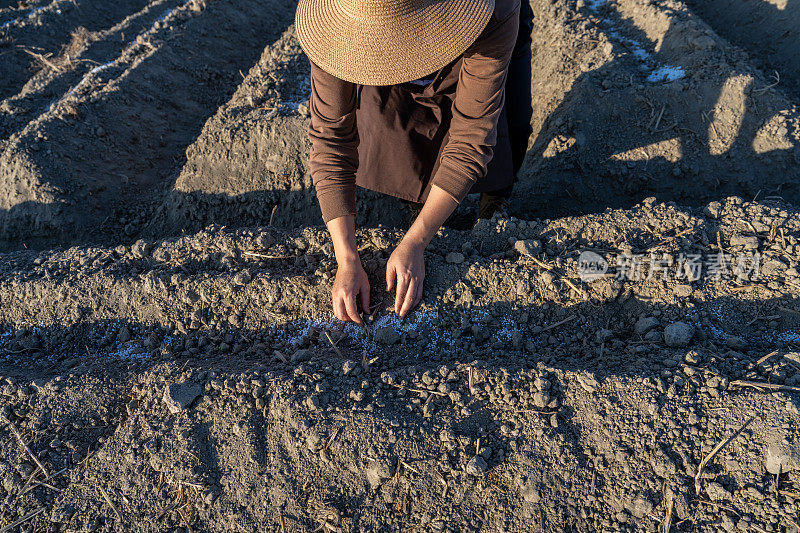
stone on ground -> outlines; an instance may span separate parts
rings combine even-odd
[[[197,383],[168,383],[164,389],[163,400],[170,412],[176,414],[190,407],[193,402],[202,394],[202,388]]]
[[[664,341],[667,346],[672,347],[686,347],[690,343],[695,331],[693,326],[684,322],[680,321],[669,325],[664,330]]]

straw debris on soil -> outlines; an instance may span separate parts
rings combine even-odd
[[[795,27],[788,25],[796,3],[727,1],[533,0],[533,136],[508,212],[476,222],[476,199],[467,199],[427,249],[424,300],[404,321],[394,315],[385,288],[385,264],[412,217],[399,201],[360,191],[358,249],[372,285],[372,307],[363,327],[334,320],[329,297],[336,270],[331,240],[322,224],[308,171],[309,70],[291,25],[295,6],[291,1],[213,0],[35,0],[0,2],[0,531],[431,531],[800,531],[800,120]],[[605,260],[606,272],[587,277],[580,267],[582,251]]]

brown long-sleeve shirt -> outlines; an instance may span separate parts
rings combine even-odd
[[[357,85],[336,78],[312,63],[309,137],[312,143],[311,174],[325,222],[356,213],[355,185],[414,201],[424,201],[433,183],[460,201],[469,191],[494,190],[510,184],[513,178],[505,122],[500,120],[504,109],[506,73],[518,30],[520,0],[496,0],[495,12],[481,35],[462,56],[436,73],[432,82],[425,86],[409,83],[383,87]]]

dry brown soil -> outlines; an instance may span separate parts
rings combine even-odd
[[[295,4],[288,0],[26,0],[0,1],[0,532],[33,531],[453,531],[685,531],[800,532],[800,128],[796,1],[533,0],[533,138],[508,214],[475,223],[475,199],[470,197],[436,238],[426,254],[425,299],[406,321],[396,319],[383,281],[385,263],[409,222],[409,212],[394,200],[371,193],[360,194],[358,242],[376,306],[365,330],[332,319],[329,296],[336,266],[307,172],[308,67],[291,26]],[[578,261],[585,250],[600,255],[610,268],[597,279],[582,278]],[[739,260],[756,258],[759,268],[735,272]],[[640,275],[630,279],[630,256],[642,258]]]

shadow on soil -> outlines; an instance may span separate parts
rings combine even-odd
[[[788,87],[796,97],[800,97],[800,56],[795,52],[800,46],[800,0],[690,0],[686,3],[697,13],[719,34],[735,45],[740,46],[758,61],[758,65],[767,75],[778,71],[781,86]]]
[[[714,133],[700,112],[712,112],[724,93],[724,81],[741,73],[731,66],[713,90],[684,89],[680,81],[649,86],[642,75],[636,82],[646,85],[645,97],[661,99],[664,103],[661,129],[641,135],[619,131],[627,127],[616,113],[630,107],[632,88],[604,90],[604,106],[596,105],[600,82],[632,68],[617,69],[613,62],[580,75],[541,129],[529,150],[511,206],[511,213],[521,218],[566,216],[601,211],[608,207],[628,207],[648,196],[695,206],[735,194],[747,199],[777,196],[794,203],[800,200],[800,146],[756,154],[752,141],[763,120],[747,107],[737,133],[724,152],[713,156],[708,149]],[[293,227],[322,223],[313,191],[258,190],[233,196],[195,192],[188,194],[171,190],[177,172],[153,188],[148,185],[134,195],[149,202],[136,208],[146,219],[137,227],[125,232],[119,216],[110,217],[99,210],[95,220],[90,213],[80,213],[90,234],[83,241],[75,239],[75,227],[53,228],[49,221],[63,219],[64,205],[27,202],[0,213],[0,219],[7,221],[3,233],[15,238],[0,242],[0,250],[106,241],[113,234],[115,244],[133,241],[140,237],[161,238],[199,229],[212,222],[232,227],[263,225],[273,217],[276,226]],[[404,225],[409,219],[404,215],[398,216],[399,202],[379,200],[374,195],[361,202],[361,225]],[[612,155],[677,138],[682,146],[682,155],[674,161],[660,157],[638,161],[613,161]],[[549,159],[547,166],[539,168],[545,151],[566,124],[574,126],[588,142],[574,145]],[[161,225],[148,223],[156,215],[151,208],[160,194],[166,194],[161,210],[167,209],[175,223]],[[656,45],[631,22],[620,18],[621,31],[653,49]],[[671,27],[664,35],[661,49],[669,49],[672,41],[680,39],[680,28]],[[169,130],[171,113],[163,113],[160,122],[151,124],[152,131]],[[143,162],[163,157],[164,150],[149,151],[145,146],[139,153]],[[615,44],[615,61],[633,61],[621,44]],[[121,123],[112,128],[125,138],[133,123]],[[180,152],[179,165],[186,161],[182,149],[169,151],[172,158]],[[690,121],[682,125],[672,120],[685,115]],[[642,103],[642,120],[646,122],[647,107]],[[175,148],[190,146],[188,137]],[[195,122],[193,129],[195,138],[199,127]]]
[[[554,303],[526,310],[545,315],[551,324],[573,315],[579,319],[541,335],[524,335],[532,340],[535,349],[511,348],[508,341],[497,344],[494,331],[482,342],[468,333],[452,341],[446,349],[433,350],[414,341],[379,349],[379,360],[365,371],[359,367],[341,389],[348,390],[367,376],[374,384],[386,370],[402,380],[441,368],[468,365],[483,375],[497,377],[535,368],[546,373],[590,371],[601,385],[605,380],[647,379],[661,386],[663,376],[680,366],[688,349],[702,353],[702,361],[694,366],[700,375],[705,371],[733,380],[741,377],[775,346],[775,339],[757,339],[751,317],[765,308],[789,308],[800,303],[796,299],[750,300],[726,297],[703,304],[704,309],[736,307],[737,313],[701,327],[689,348],[669,349],[660,342],[646,342],[629,327],[614,329],[614,324],[631,324],[630,317],[676,313],[685,314],[685,310],[636,300],[583,303],[567,307]],[[268,380],[291,380],[330,368],[328,382],[339,379],[343,360],[318,333],[311,335],[302,358],[286,364],[271,354],[276,347],[287,351],[269,331],[234,328],[223,331],[198,331],[176,336],[156,325],[98,321],[72,327],[48,326],[22,332],[27,337],[33,330],[38,342],[35,347],[12,354],[0,351],[0,374],[26,382],[46,383],[57,376],[91,374],[118,385],[107,411],[124,413],[133,398],[131,387],[147,372],[161,366],[169,375],[189,369],[195,376],[214,371],[219,381],[238,380],[242,373],[254,372]],[[278,411],[266,419],[262,409],[255,408],[253,394],[240,394],[236,415],[245,437],[258,435],[241,445],[257,471],[276,475],[293,465],[291,453],[274,443],[286,456],[268,455],[263,438],[275,424],[297,423],[301,418],[311,420],[320,432],[332,432],[339,423],[333,418],[314,416],[303,406],[311,392],[295,382],[274,405],[271,392],[266,398],[267,404]],[[222,427],[211,427],[206,419],[210,413],[183,429],[176,419],[165,422],[169,431],[187,431],[201,465],[203,479],[213,484],[231,474],[230,467],[220,456]],[[578,470],[589,471],[593,464],[580,443],[589,438],[568,405],[557,410],[558,427],[546,426],[546,435],[560,434]],[[369,415],[430,435],[437,419],[408,408],[408,399],[388,400]],[[458,422],[457,433],[475,439],[499,425],[497,410],[488,400],[471,397],[467,401],[471,414]],[[320,394],[320,404],[334,412],[350,413],[355,404],[339,391]],[[701,384],[690,380],[680,402],[703,416],[705,406],[698,390]],[[344,358],[361,361],[361,347],[348,339],[338,343]],[[749,339],[747,350],[737,351],[725,348],[724,334],[735,334]],[[101,341],[104,337],[113,339],[123,323],[133,332],[133,339],[123,346]],[[787,314],[781,317],[779,332],[786,333],[800,329],[800,315]],[[506,315],[513,307],[513,299],[471,311]],[[613,337],[602,344],[596,340],[597,330],[612,324]],[[432,396],[433,413],[448,409],[450,399]],[[546,471],[547,451],[525,452]],[[329,501],[343,512],[353,508],[351,501]],[[303,478],[281,480],[301,492]],[[96,439],[89,439],[83,454],[102,446]],[[160,340],[148,350],[142,343],[153,334]],[[557,398],[564,396],[557,383],[550,394]],[[47,432],[40,433],[45,441],[30,443],[35,447],[46,446]],[[612,404],[619,401],[613,392],[603,397]],[[665,404],[670,393],[665,389],[657,401]],[[456,314],[465,311],[451,306],[442,312]],[[0,327],[14,338],[16,332],[6,324]],[[221,400],[213,409],[234,407]],[[487,462],[490,470],[500,464],[493,458]],[[540,414],[548,421],[553,413],[544,411]],[[719,336],[713,339],[706,335],[716,329]],[[603,491],[604,481],[598,477],[598,489]],[[521,329],[530,331],[531,324],[520,324]],[[789,395],[799,405],[800,395]]]
[[[556,109],[548,117],[529,150],[518,188],[528,194],[517,194],[512,203],[514,213],[521,218],[567,216],[601,211],[608,207],[626,208],[648,196],[694,206],[736,194],[747,200],[776,196],[793,203],[800,202],[800,146],[757,153],[753,145],[756,134],[775,110],[765,116],[764,107],[774,106],[775,101],[754,100],[750,92],[760,92],[757,79],[739,95],[743,109],[735,135],[725,139],[723,150],[712,153],[711,145],[718,133],[705,117],[714,117],[716,107],[732,105],[725,98],[726,83],[740,75],[750,75],[749,71],[728,65],[720,56],[714,67],[722,72],[708,76],[720,82],[715,86],[707,79],[686,84],[683,80],[655,84],[645,81],[646,72],[626,83],[619,82],[620,73],[636,68],[616,66],[619,61],[633,61],[631,52],[615,38],[613,52],[616,59],[579,76]],[[685,48],[685,29],[673,21],[657,44],[629,19],[615,17],[612,29],[640,43],[661,64],[664,51]],[[658,143],[677,140],[681,148],[679,156],[668,160],[664,156],[648,157],[635,161],[614,160],[613,156]],[[540,167],[547,149],[564,130],[587,141],[577,143],[551,157],[548,165]],[[650,115],[661,115],[658,127],[646,126]],[[613,80],[610,90],[599,89],[606,80]],[[632,109],[639,116],[630,116],[633,101],[639,105]],[[633,84],[638,84],[641,90],[634,90]]]
[[[0,140],[10,134],[20,138],[18,145],[0,143],[5,184],[3,203],[14,205],[9,209],[0,209],[0,251],[27,247],[38,249],[61,245],[135,240],[137,232],[174,182],[186,162],[186,152],[199,136],[205,123],[232,97],[247,70],[257,63],[266,43],[279,37],[292,21],[293,7],[287,7],[276,17],[278,6],[262,6],[262,11],[251,16],[237,12],[245,7],[228,2],[218,8],[214,5],[201,17],[191,19],[168,40],[169,45],[159,46],[138,62],[125,66],[101,96],[95,96],[91,102],[80,102],[73,115],[43,120],[34,109],[15,115],[0,113]],[[197,36],[211,33],[217,39],[219,31],[226,31],[249,45],[222,50],[197,45]],[[14,204],[18,194],[44,192],[55,199],[50,203],[38,200]],[[22,189],[24,193],[12,190],[14,180],[25,183]],[[270,22],[267,32],[252,20]],[[45,107],[50,108],[53,97],[48,89]]]

